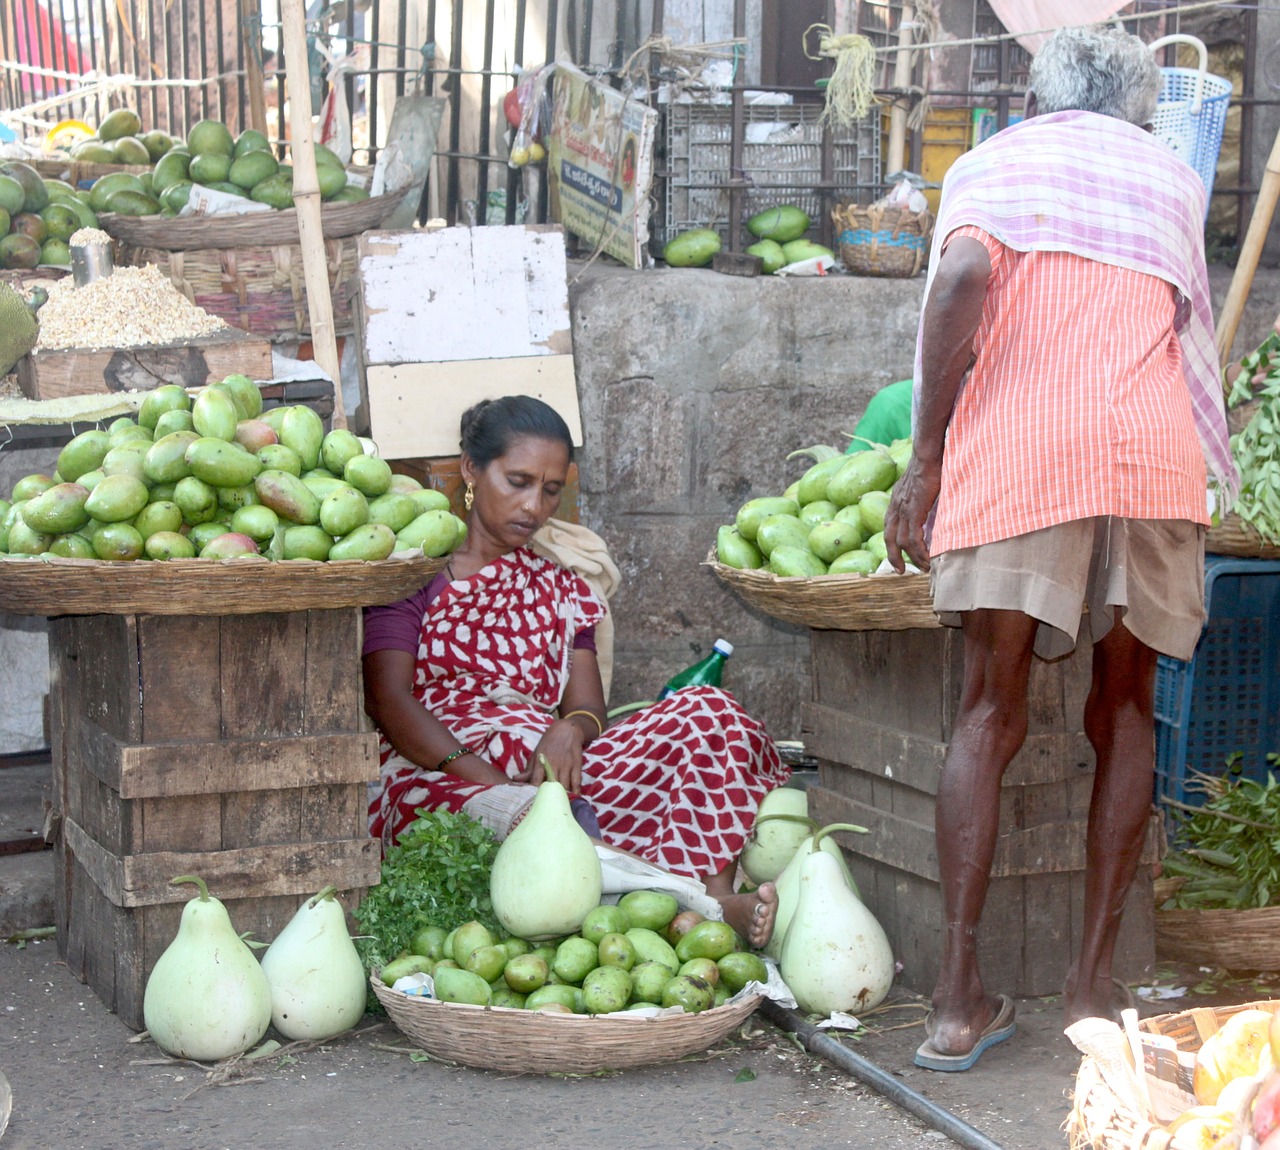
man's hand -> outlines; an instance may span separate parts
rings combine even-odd
[[[924,525],[939,493],[941,473],[940,465],[923,463],[918,457],[913,457],[905,473],[895,486],[885,520],[884,539],[888,561],[899,574],[905,570],[904,555],[922,571],[929,571],[929,556],[924,537]]]

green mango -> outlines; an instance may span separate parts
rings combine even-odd
[[[64,481],[73,482],[86,473],[99,468],[111,447],[110,439],[106,432],[96,429],[91,429],[77,435],[63,447],[58,456],[56,470]]]
[[[280,443],[290,448],[297,453],[304,471],[316,468],[319,462],[320,450],[325,434],[322,421],[317,413],[309,407],[298,405],[286,409],[277,432]],[[365,495],[382,493],[365,491]]]
[[[706,980],[690,975],[677,975],[663,988],[662,1007],[681,1006],[688,1013],[698,1013],[711,1008],[714,1004],[714,989]]]
[[[141,535],[132,525],[121,522],[106,523],[100,530],[95,532],[92,541],[92,547],[98,558],[105,561],[130,561],[140,559],[144,553],[144,541]]]
[[[625,932],[635,949],[638,963],[657,962],[668,968],[669,975],[673,975],[678,971],[680,963],[672,946],[653,930],[639,927],[633,927]]]
[[[396,548],[396,535],[385,524],[366,523],[336,541],[329,552],[329,561],[342,560],[378,561],[388,558]]]
[[[283,558],[287,560],[306,559],[321,561],[327,560],[334,541],[320,526],[309,525],[293,525],[285,527],[283,538]]]
[[[723,525],[718,528],[717,535],[716,550],[718,560],[726,566],[738,569],[758,569],[763,566],[764,559],[756,545],[744,538],[735,526]]]
[[[762,239],[771,240],[780,245],[797,240],[808,230],[811,224],[809,216],[801,209],[792,205],[781,205],[765,209],[750,218],[747,222],[747,229],[752,235]]]
[[[168,531],[159,531],[147,537],[144,541],[144,551],[148,559],[160,561],[172,559],[188,559],[196,557],[197,552],[191,540],[178,532]]]
[[[190,410],[173,409],[160,414],[156,421],[153,431],[153,437],[156,442],[168,434],[181,430],[194,431],[194,423]]]
[[[657,1004],[661,1002],[663,992],[667,984],[675,975],[678,966],[669,966],[665,961],[647,960],[639,963],[630,971],[632,986],[631,1003],[645,1002]]]
[[[197,438],[187,449],[185,457],[193,475],[214,487],[238,488],[252,483],[263,468],[257,457],[237,445],[215,437]]]
[[[177,533],[183,524],[182,512],[176,503],[168,500],[157,501],[153,500],[138,513],[133,524],[145,541],[155,534],[162,532]]]
[[[282,210],[286,210],[293,207],[292,176],[284,172],[278,172],[260,182],[249,191],[249,198],[255,201],[267,204],[271,207]]]
[[[574,1013],[580,991],[571,985],[559,984],[548,984],[534,991],[527,996],[524,1008],[529,1011],[535,1011],[552,1004],[561,1006]]]
[[[675,947],[676,956],[683,963],[699,958],[715,961],[738,949],[739,941],[732,927],[723,921],[706,920],[696,924],[680,938]]]
[[[277,469],[265,469],[258,474],[254,481],[255,490],[261,502],[276,512],[281,518],[292,524],[312,525],[319,523],[320,501],[298,477]]]
[[[201,438],[193,431],[174,431],[151,444],[143,458],[143,471],[145,479],[153,483],[173,483],[193,473],[186,457],[187,449]]]
[[[97,559],[90,540],[80,533],[69,533],[54,537],[48,549],[48,553],[64,558],[87,559]]]
[[[368,497],[373,498],[384,494],[390,489],[392,473],[386,461],[377,456],[362,454],[348,460],[343,469],[342,477],[345,481]]]
[[[22,505],[21,516],[26,525],[37,533],[57,535],[74,532],[88,523],[90,516],[85,506],[91,492],[79,484],[68,482],[54,485]]]
[[[329,534],[336,537],[346,536],[370,520],[370,504],[363,494],[350,486],[343,484],[321,499],[318,524]]]
[[[798,503],[791,498],[768,497],[759,497],[748,501],[740,507],[735,517],[735,525],[742,537],[751,542],[756,543],[759,526],[769,515],[782,514],[798,516],[800,508]]]
[[[433,973],[436,998],[443,1002],[463,1003],[480,1006],[490,1006],[492,992],[488,982],[479,975],[470,971],[437,966]]]
[[[344,467],[349,460],[363,454],[363,447],[357,436],[345,429],[334,429],[325,435],[321,444],[320,458],[323,465],[327,470],[336,475],[342,475]]]
[[[828,574],[835,575],[871,575],[877,570],[880,561],[866,549],[856,549],[841,554],[828,565]]]
[[[128,474],[110,474],[94,487],[84,502],[84,509],[90,517],[103,523],[115,523],[132,519],[146,506],[149,496],[147,487],[140,479]],[[141,537],[139,537],[139,550],[141,546]]]
[[[238,508],[233,515],[230,530],[246,535],[261,545],[272,540],[279,526],[279,518],[273,510],[260,504],[255,504]]]
[[[827,564],[843,553],[860,548],[862,540],[860,531],[852,525],[832,520],[817,524],[809,533],[807,547],[818,559]]]
[[[843,507],[856,503],[868,492],[874,490],[888,490],[897,479],[897,468],[887,452],[873,449],[845,457],[843,465],[828,481],[827,498]]]
[[[770,558],[776,549],[783,546],[807,549],[809,530],[795,514],[776,514],[767,517],[760,523],[756,537],[756,545],[765,557]]]
[[[679,911],[679,904],[675,897],[666,892],[639,890],[625,893],[618,901],[619,908],[625,913],[632,928],[643,928],[654,932],[664,930]]]
[[[233,441],[237,424],[242,416],[233,396],[229,392],[207,385],[196,397],[192,407],[193,428],[203,437],[211,437],[229,442]]]
[[[417,503],[406,494],[389,491],[368,502],[368,522],[385,524],[396,534],[420,514]]]
[[[218,513],[218,503],[216,489],[191,474],[177,481],[173,493],[173,500],[183,511],[184,522],[192,527],[215,520]]]
[[[858,503],[860,516],[869,534],[881,533],[884,529],[885,518],[891,499],[890,491],[876,490],[863,494]]]
[[[583,1004],[587,1014],[607,1014],[622,1010],[626,1007],[632,990],[631,979],[627,971],[616,966],[601,966],[587,974],[583,981]]]
[[[797,577],[810,578],[829,573],[827,565],[809,550],[807,546],[783,545],[774,549],[770,556],[769,567],[773,572],[781,577]]]
[[[302,471],[302,463],[297,453],[292,449],[282,444],[268,444],[258,450],[257,455],[264,469],[285,471],[296,477],[300,476]]]
[[[398,533],[396,545],[399,550],[421,549],[426,557],[438,557],[448,554],[460,541],[459,526],[462,522],[447,509],[423,512]]]
[[[734,951],[716,960],[719,971],[719,983],[728,989],[731,994],[737,993],[752,981],[767,985],[768,973],[766,965],[759,955],[746,951]]]

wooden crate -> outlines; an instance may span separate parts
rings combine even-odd
[[[963,642],[957,629],[891,632],[811,631],[814,702],[803,707],[805,747],[819,760],[819,782],[809,790],[811,811],[821,822],[849,822],[869,827],[870,834],[841,837],[865,902],[883,926],[903,967],[902,983],[924,994],[932,991],[941,959],[943,926],[934,826],[937,784],[959,706]],[[1092,648],[1084,638],[1068,659],[1032,666],[1028,739],[1003,779],[999,838],[980,933],[980,960],[985,984],[994,990],[1022,995],[1058,994],[1079,947],[1084,881],[1086,821],[1093,779],[1093,754],[1082,729],[1082,708],[1089,684]],[[1138,877],[1129,896],[1115,958],[1116,976],[1136,980],[1154,964],[1154,905],[1149,864],[1159,857],[1159,820],[1153,815]]]
[[[214,333],[171,344],[137,347],[94,349],[48,349],[32,351],[17,364],[18,385],[26,397],[37,401],[74,395],[151,389],[168,383],[195,388],[237,372],[255,379],[271,379],[273,374],[270,343],[265,339],[231,327]]]
[[[379,875],[379,845],[367,834],[366,785],[377,776],[376,738],[363,714],[359,671],[360,611],[352,609],[230,616],[153,616],[97,615],[50,620],[52,750],[55,824],[55,905],[59,949],[69,968],[131,1027],[141,1028],[145,979],[176,932],[181,911],[193,888],[169,885],[174,876],[197,873],[226,905],[235,929],[271,941],[305,899],[330,882],[339,888],[349,911]]]

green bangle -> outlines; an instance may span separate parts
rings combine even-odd
[[[443,758],[436,766],[436,771],[442,771],[450,764],[461,757],[472,753],[467,747],[460,747],[459,748]]]

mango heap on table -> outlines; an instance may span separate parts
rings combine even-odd
[[[382,560],[397,551],[418,549],[431,558],[448,554],[464,539],[467,525],[450,511],[448,496],[392,471],[371,442],[339,428],[326,433],[319,415],[306,406],[280,406],[264,412],[259,387],[244,375],[234,374],[200,389],[193,399],[181,385],[166,385],[146,394],[137,414],[76,435],[60,452],[54,475],[32,474],[17,481],[9,500],[0,499],[0,555],[58,557],[115,561],[263,556],[275,560]]]
[[[780,496],[751,498],[737,510],[734,524],[719,527],[715,549],[720,563],[739,569],[764,570],[782,576],[814,577],[829,574],[872,574],[885,559],[884,522],[893,487],[905,472],[911,457],[911,439],[902,439],[851,455],[837,454],[831,447],[807,449],[807,453],[823,456]]]

